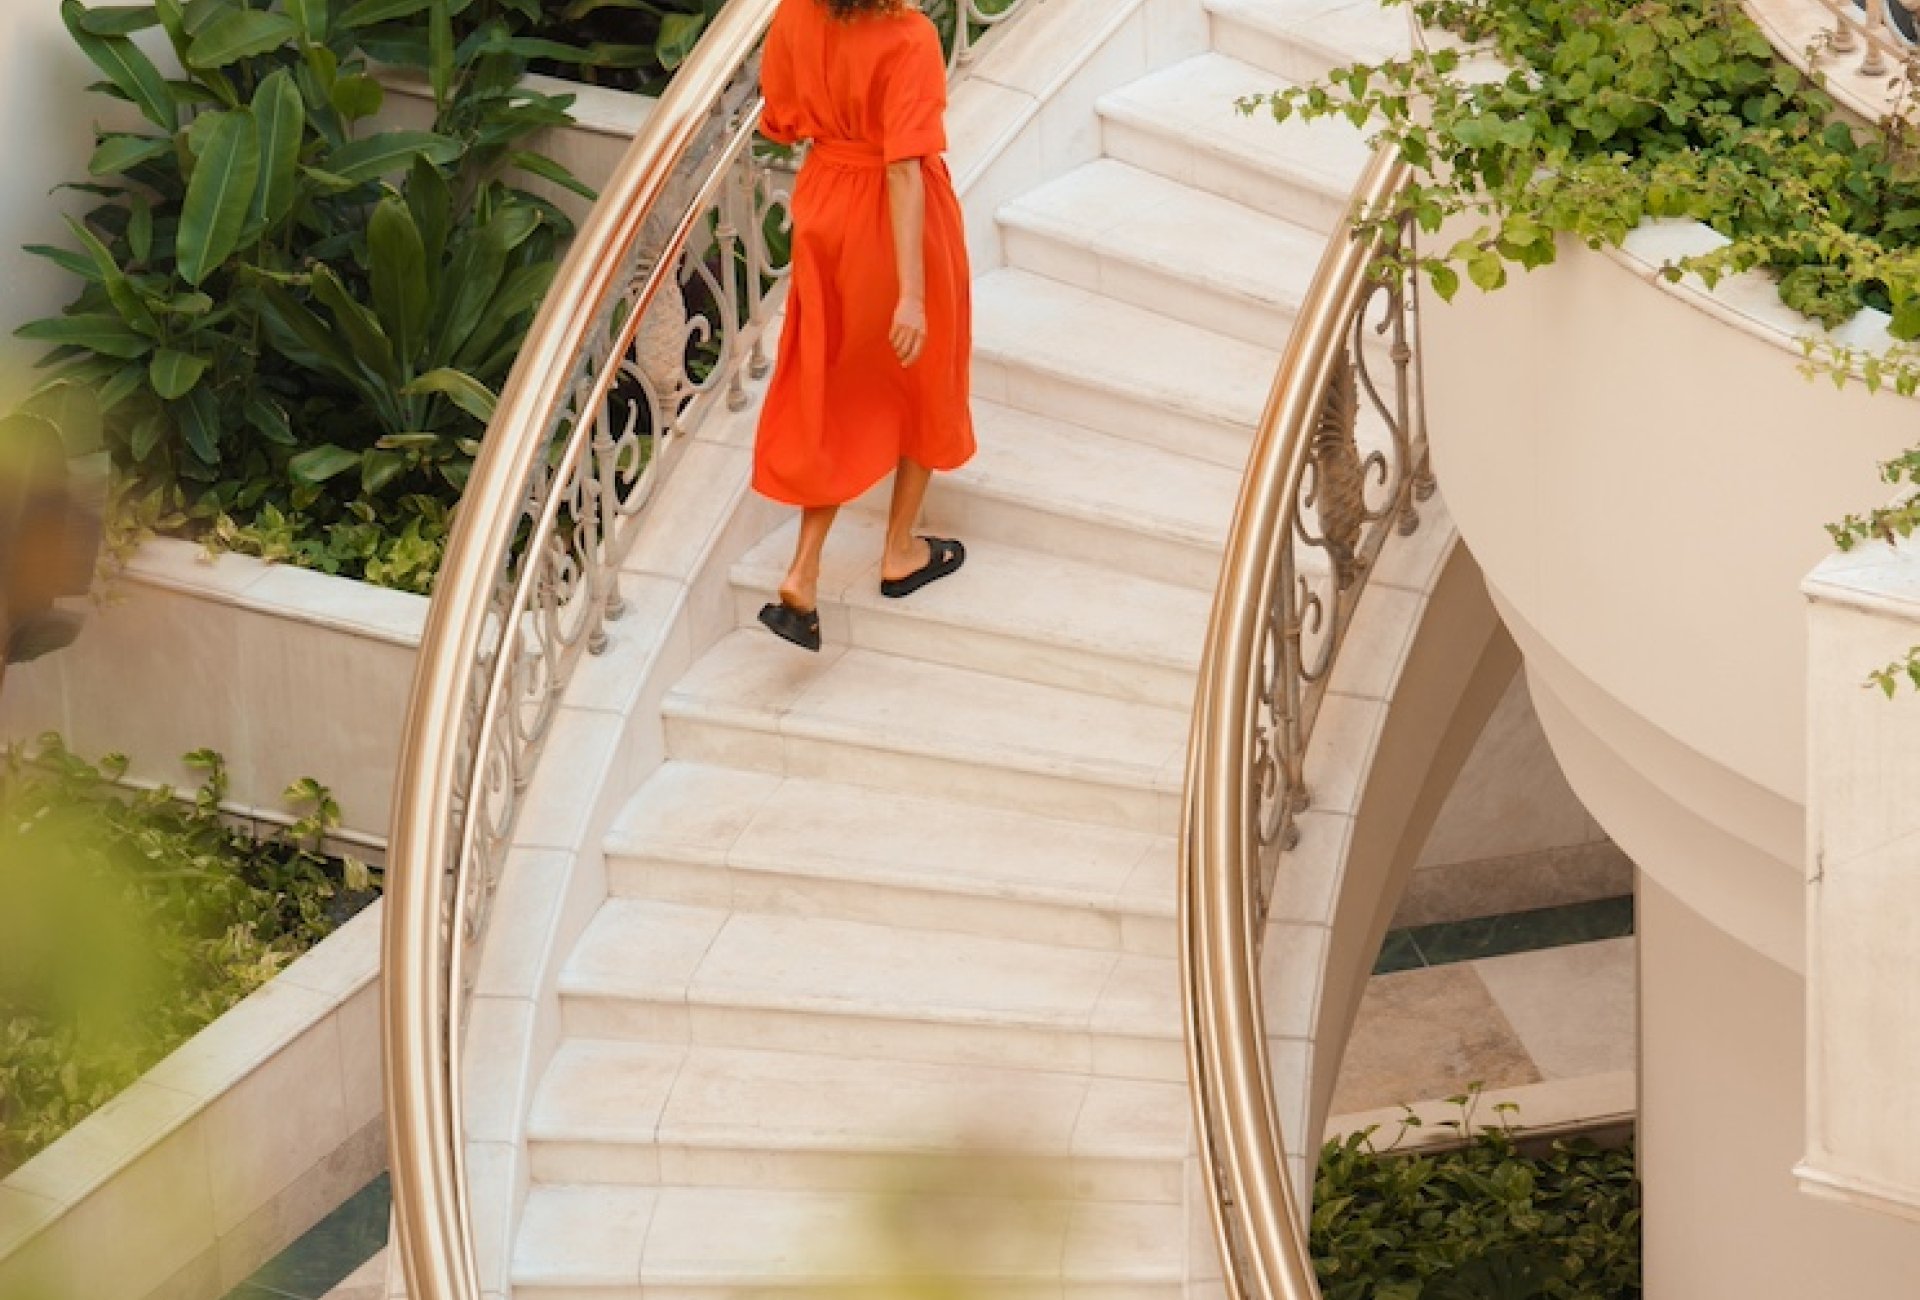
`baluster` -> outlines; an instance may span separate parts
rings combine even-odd
[[[589,653],[602,654],[609,642],[604,622],[617,621],[626,612],[617,567],[610,562],[609,549],[616,532],[619,498],[617,470],[620,444],[612,435],[611,414],[607,403],[602,403],[591,451],[592,467],[582,469],[583,477],[593,484],[593,494],[596,499],[599,536],[587,552],[592,569],[594,601],[601,617],[597,618],[588,642]]]
[[[1887,0],[1867,0],[1866,11],[1865,51],[1859,66],[1859,73],[1868,76],[1880,76],[1885,74],[1887,67],[1884,56],[1884,46],[1895,37],[1887,14]]]
[[[742,190],[739,180],[734,180],[722,189],[716,209],[716,243],[722,273],[718,357],[728,371],[727,408],[732,411],[743,410],[749,403],[743,368],[733,363],[745,326],[742,314],[740,256],[744,247],[741,233],[744,223],[751,223],[751,203],[741,204]],[[736,165],[734,171],[742,178],[749,174],[745,165]],[[745,273],[752,274],[749,255]],[[743,220],[741,208],[747,209]]]

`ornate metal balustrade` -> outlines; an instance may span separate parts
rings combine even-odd
[[[1419,527],[1418,502],[1433,492],[1420,399],[1416,298],[1412,277],[1398,274],[1413,235],[1406,222],[1383,220],[1409,178],[1406,164],[1384,150],[1376,154],[1354,194],[1354,234],[1330,242],[1289,342],[1255,443],[1227,547],[1196,699],[1181,836],[1182,954],[1184,1009],[1201,1159],[1214,1191],[1213,1214],[1229,1295],[1254,1300],[1307,1300],[1319,1293],[1286,1163],[1273,1092],[1258,972],[1261,941],[1283,852],[1296,841],[1296,817],[1310,805],[1309,743],[1343,640],[1376,558],[1392,533]]]
[[[763,339],[785,276],[790,158],[758,142],[757,51],[779,0],[733,0],[720,13],[643,128],[583,228],[528,336],[469,478],[428,617],[399,759],[385,900],[383,1021],[387,1111],[398,1253],[413,1300],[481,1300],[464,1165],[461,1046],[467,992],[517,815],[579,655],[604,648],[607,622],[623,615],[618,574],[641,515],[675,460],[674,449],[721,405],[744,406],[746,377],[765,373]],[[981,32],[1034,0],[961,0],[943,21],[957,63],[969,58]]]

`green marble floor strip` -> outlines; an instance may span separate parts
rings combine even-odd
[[[226,1300],[319,1300],[387,1245],[391,1197],[389,1178],[384,1172],[226,1296]]]
[[[1385,939],[1373,973],[1385,974],[1629,936],[1634,933],[1633,898],[1618,898],[1390,931]]]

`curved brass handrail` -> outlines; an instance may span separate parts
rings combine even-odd
[[[1253,447],[1226,551],[1196,698],[1180,839],[1183,1007],[1202,1173],[1209,1181],[1216,1234],[1229,1295],[1250,1300],[1309,1300],[1320,1295],[1294,1191],[1286,1175],[1282,1133],[1274,1102],[1259,977],[1261,942],[1281,852],[1296,838],[1295,817],[1307,807],[1306,749],[1341,642],[1372,565],[1391,530],[1411,531],[1419,523],[1414,501],[1432,492],[1420,409],[1412,277],[1395,273],[1411,237],[1405,221],[1387,219],[1410,174],[1395,152],[1381,148],[1354,190],[1352,237],[1331,240],[1292,332]],[[1371,377],[1381,348],[1368,335],[1384,339],[1394,374],[1387,393]],[[1376,440],[1365,446],[1363,420]]]
[[[677,446],[722,402],[737,409],[748,401],[742,377],[766,372],[762,342],[782,281],[789,165],[779,151],[758,149],[757,51],[780,0],[731,0],[718,14],[641,129],[576,239],[529,332],[468,479],[427,618],[398,760],[382,937],[385,1094],[397,1253],[412,1300],[480,1300],[461,1117],[462,1032],[470,975],[518,812],[579,654],[605,648],[605,623],[623,614],[617,571]],[[984,20],[974,0],[962,0],[949,35],[961,55],[971,47],[967,17],[998,23],[1033,0],[1011,0]]]

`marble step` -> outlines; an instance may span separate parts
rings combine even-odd
[[[1384,6],[1376,0],[1205,0],[1215,50],[1293,82],[1312,82],[1338,67],[1359,63],[1376,64],[1407,54],[1411,44],[1409,14],[1404,8]]]
[[[956,472],[935,476],[925,515],[930,528],[968,537],[986,537],[1049,554],[1131,571],[1147,578],[1211,592],[1217,584],[1222,546],[1241,486],[1238,469],[999,404],[976,400],[974,410],[979,449],[974,459]]]
[[[734,1300],[738,1296],[951,1293],[1005,1300],[1178,1300],[1182,1293],[1187,1232],[1179,1206],[1033,1202],[1014,1196],[923,1196],[889,1190],[858,1192],[743,1188],[534,1186],[529,1195],[511,1262],[515,1296],[531,1300]]]
[[[998,214],[1009,264],[1141,307],[1179,321],[1277,351],[1285,341],[1327,243],[1327,237],[1202,190],[1112,159],[1101,159],[1009,202]]]
[[[724,637],[670,691],[662,704],[668,757],[782,774],[845,781],[903,793],[931,795],[1042,815],[1163,834],[1176,830],[1189,724],[1188,712],[835,644],[814,655],[783,642],[755,624]]]
[[[1241,114],[1235,105],[1240,98],[1281,88],[1285,83],[1272,72],[1217,53],[1207,53],[1178,63],[1103,96],[1098,103],[1106,155],[1316,231],[1331,232],[1345,224],[1350,194],[1370,156],[1362,132],[1342,120],[1275,123],[1268,113]]]
[[[901,600],[880,594],[879,557],[885,543],[885,521],[876,515],[848,512],[837,522],[825,549],[818,598],[824,638],[829,642],[1177,709],[1189,708],[1212,603],[1206,592],[972,535],[967,536],[968,560],[959,572]],[[753,628],[758,610],[775,594],[790,564],[798,534],[798,520],[791,520],[748,553],[732,572],[740,625]]]
[[[948,801],[891,794],[866,787],[670,761],[650,778],[624,808],[605,840],[610,890],[618,896],[772,914],[826,917],[1075,947],[1174,956],[1176,911],[1175,846],[1173,838],[1054,820]]]
[[[1115,1079],[985,1066],[899,1062],[800,1052],[576,1040],[562,1045],[537,1090],[529,1121],[532,1178],[539,1183],[858,1190],[895,1176],[904,1161],[920,1164],[931,1181],[953,1172],[954,1163],[995,1151],[1028,1162],[1054,1180],[1061,1198],[1132,1203],[1179,1204],[1187,1136],[1187,1095],[1180,1083]]]
[[[975,280],[975,392],[990,401],[1081,424],[1236,470],[1241,469],[1278,365],[1278,349],[1257,346],[1031,272],[1008,267]]]
[[[1177,966],[1168,958],[818,917],[745,912],[613,897],[600,907],[558,980],[566,1037],[836,1054],[853,1058],[1006,1068],[1176,1082],[1184,1078]]]

